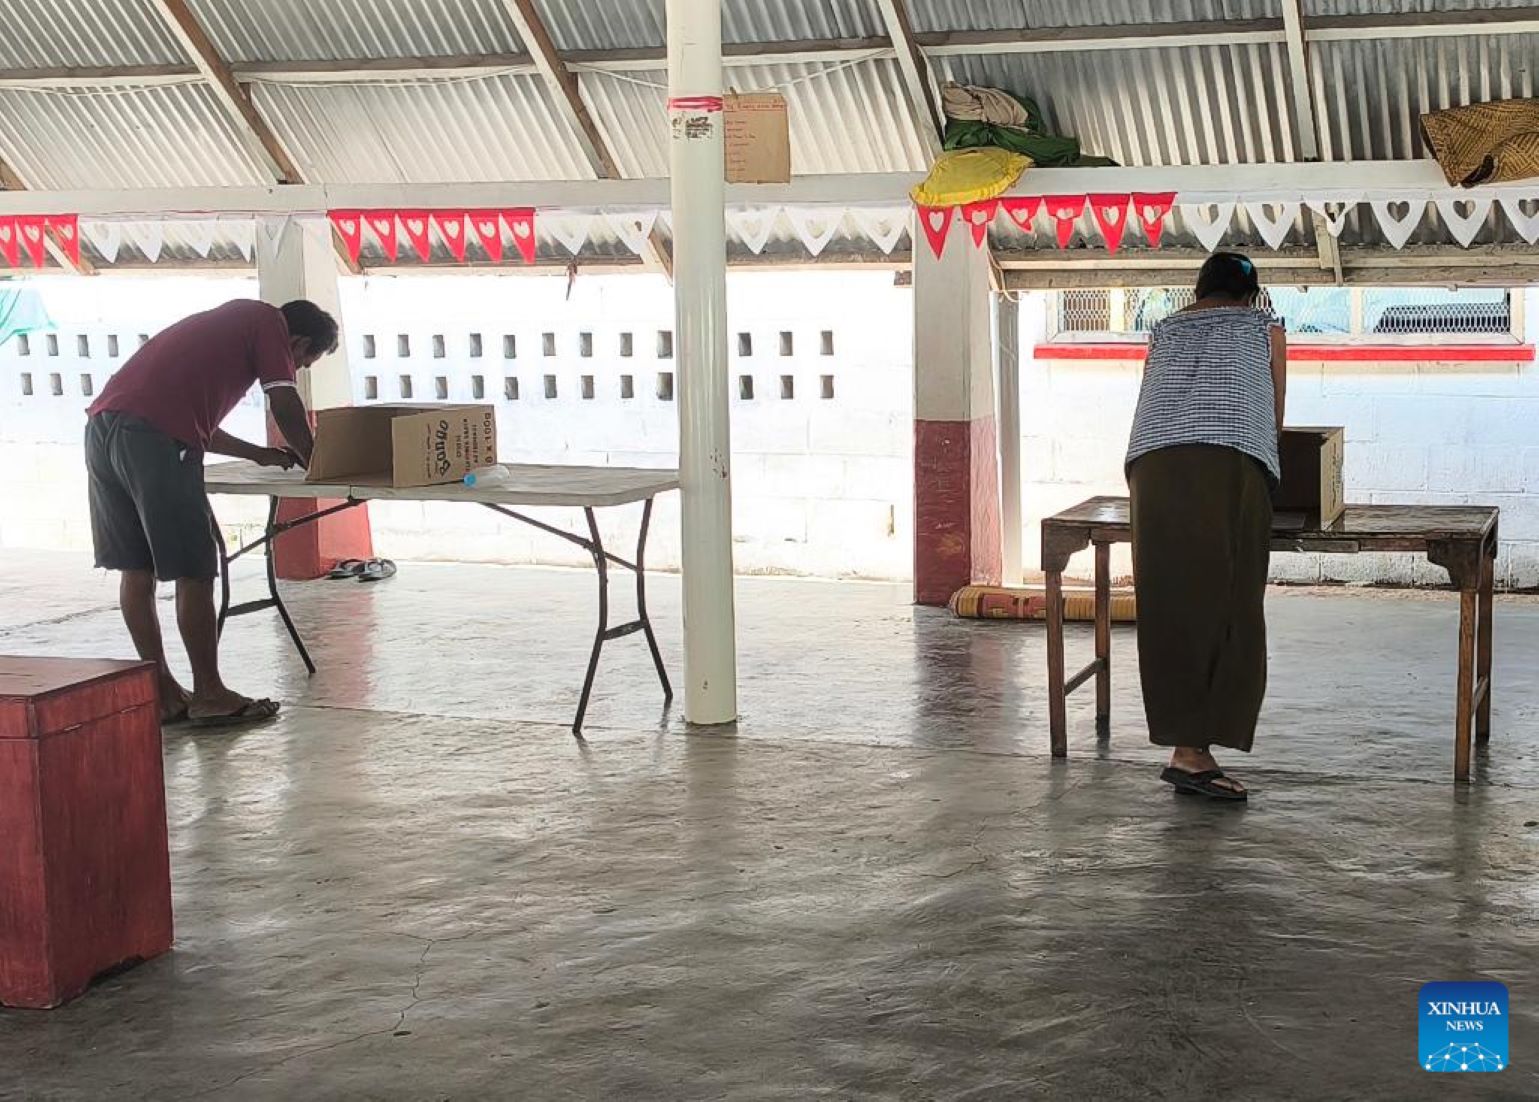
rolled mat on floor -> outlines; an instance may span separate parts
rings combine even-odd
[[[948,604],[951,613],[960,618],[1038,620],[1046,620],[1046,595],[1044,590],[990,586],[966,586],[954,593]],[[1065,591],[1065,619],[1069,621],[1094,621],[1094,592]],[[1117,590],[1111,594],[1111,617],[1114,623],[1136,623],[1136,601],[1132,590]]]

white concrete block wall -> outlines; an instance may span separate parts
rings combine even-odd
[[[1294,363],[1289,367],[1289,423],[1346,426],[1345,481],[1348,501],[1389,504],[1494,504],[1502,509],[1499,582],[1520,589],[1539,586],[1539,364],[1442,363]],[[1044,336],[1045,296],[1027,296],[1022,331],[1024,554],[1027,570],[1040,569],[1040,520],[1093,494],[1127,492],[1120,468],[1141,375],[1138,364],[1034,359],[1032,344]],[[1432,584],[1446,582],[1446,573],[1410,556],[1335,557],[1290,555],[1274,557],[1273,577],[1290,582],[1344,582],[1366,584]],[[1534,319],[1539,318],[1539,289],[1525,291],[1530,343],[1535,339]],[[1131,561],[1124,546],[1114,558],[1114,572],[1129,574]],[[1088,554],[1075,561],[1074,572],[1088,577],[1091,566]]]
[[[911,557],[911,291],[894,287],[890,273],[733,274],[729,279],[729,351],[734,441],[734,503],[737,565],[740,571],[899,578],[909,575]],[[379,401],[401,401],[400,377],[409,376],[415,401],[453,400],[474,402],[478,375],[485,401],[497,405],[501,457],[506,461],[672,467],[677,463],[677,407],[658,388],[678,368],[658,337],[673,331],[672,293],[663,280],[636,276],[578,278],[569,293],[565,277],[464,277],[343,281],[343,312],[356,402],[367,402],[370,379]],[[58,355],[48,357],[44,335],[34,335],[28,357],[13,340],[0,349],[0,545],[85,548],[90,544],[78,440],[87,403],[77,379],[87,371],[98,390],[144,334],[227,298],[255,295],[254,280],[115,279],[40,281],[56,323]],[[588,564],[581,550],[485,510],[439,504],[375,503],[370,509],[379,553],[401,558]],[[679,562],[677,497],[659,499],[649,542],[649,563],[671,569]],[[633,545],[640,509],[601,513],[607,539],[619,547]],[[221,499],[215,503],[226,526],[259,523],[259,503]],[[253,439],[262,435],[261,405],[253,393],[228,427]],[[540,518],[575,530],[582,517],[554,510]],[[119,335],[119,356],[106,356],[107,335]],[[54,372],[62,375],[64,395],[48,393]],[[32,374],[33,395],[21,395],[22,374]],[[741,377],[752,377],[752,398],[740,395]],[[507,398],[507,379],[517,379],[518,399]],[[79,336],[89,339],[90,357],[79,357]],[[782,377],[790,377],[792,397],[782,398]],[[546,398],[546,376],[553,377],[556,397]],[[834,396],[824,399],[824,376],[830,377]],[[480,356],[472,356],[472,334],[480,336]],[[621,396],[628,375],[633,397]]]

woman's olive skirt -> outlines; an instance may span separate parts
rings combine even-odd
[[[1130,464],[1131,513],[1141,679],[1151,741],[1160,746],[1251,748],[1268,680],[1264,599],[1268,572],[1272,509],[1268,479],[1262,464],[1237,450],[1218,446],[1181,446],[1149,453]]]

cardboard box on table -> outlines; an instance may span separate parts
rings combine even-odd
[[[402,403],[320,410],[316,416],[315,446],[306,479],[311,482],[401,487],[414,487],[458,482],[473,469],[497,463],[495,407],[489,404],[408,404]]]
[[[1310,525],[1317,523],[1321,529],[1328,528],[1340,518],[1345,509],[1343,469],[1344,453],[1344,427],[1301,427],[1284,429],[1279,445],[1282,479],[1274,495],[1275,512],[1302,514]]]

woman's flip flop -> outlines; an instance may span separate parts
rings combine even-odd
[[[1161,779],[1175,787],[1180,794],[1201,795],[1214,799],[1228,801],[1244,801],[1248,799],[1248,791],[1232,788],[1217,782],[1228,779],[1222,770],[1216,769],[1191,772],[1168,765],[1161,773]]]

